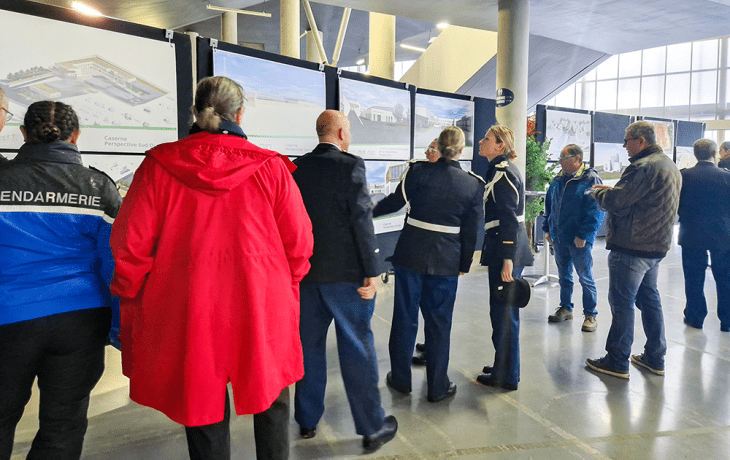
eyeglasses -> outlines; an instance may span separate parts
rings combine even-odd
[[[436,153],[440,151],[437,148],[429,147],[426,151],[430,153]]]
[[[628,142],[628,141],[633,140],[637,140],[638,138],[639,137],[636,137],[632,138],[624,138],[624,141],[623,146],[626,147],[626,146]]]
[[[13,117],[14,116],[12,112],[9,112],[8,108],[0,107],[0,109],[4,110],[6,112],[5,119],[6,122],[9,122]]]
[[[572,155],[562,156],[562,154],[559,158],[559,161],[568,160],[568,159],[576,157],[576,155]]]

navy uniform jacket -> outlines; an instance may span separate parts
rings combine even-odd
[[[527,266],[533,264],[534,259],[530,250],[524,223],[524,213],[525,203],[524,186],[521,175],[518,169],[505,155],[500,155],[490,162],[486,177],[486,184],[484,196],[485,235],[480,264],[488,266],[502,266],[504,259],[511,259],[514,266]]]
[[[694,167],[681,170],[682,182],[678,212],[680,227],[678,243],[685,247],[689,247],[709,249],[730,249],[730,171],[715,166],[711,161],[700,161]]]
[[[321,142],[313,151],[295,160],[296,169],[292,174],[299,188],[313,227],[314,245],[313,255],[310,259],[311,269],[301,282],[319,283],[348,282],[362,283],[365,277],[374,277],[379,274],[376,257],[377,247],[372,219],[371,202],[366,185],[364,162],[360,157],[341,151],[336,145]]]
[[[396,190],[376,205],[372,215],[377,216],[395,212],[407,204],[402,191],[405,183],[405,194],[410,205],[405,224],[391,260],[394,264],[419,273],[442,276],[457,276],[461,272],[469,272],[476,243],[483,185],[482,179],[461,169],[458,162],[441,158],[432,164],[425,160],[412,160]]]
[[[726,158],[718,161],[718,167],[728,169],[730,169],[730,157],[728,157]]]

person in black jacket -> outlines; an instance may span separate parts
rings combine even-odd
[[[461,169],[457,162],[465,144],[463,131],[456,127],[447,127],[439,137],[440,160],[432,163],[422,160],[412,160],[396,190],[377,204],[373,211],[374,217],[394,212],[406,205],[407,217],[392,258],[395,274],[395,293],[393,319],[389,342],[391,369],[385,381],[392,388],[403,393],[411,392],[411,360],[417,332],[419,304],[425,321],[425,349],[427,360],[428,401],[437,402],[456,393],[456,385],[450,381],[447,372],[449,356],[451,323],[459,275],[467,273],[471,265],[477,237],[480,202],[483,190],[483,181],[478,177]]]
[[[300,332],[304,356],[305,376],[296,384],[295,403],[295,416],[302,438],[315,437],[317,425],[324,411],[324,399],[327,376],[326,339],[329,326],[334,319],[337,336],[340,366],[357,433],[363,436],[363,448],[373,451],[393,438],[397,429],[397,422],[394,416],[385,417],[378,388],[378,368],[371,323],[374,310],[378,271],[376,260],[377,249],[372,220],[371,201],[367,189],[364,163],[362,159],[346,152],[351,140],[349,120],[340,112],[328,109],[317,118],[316,128],[320,143],[313,151],[295,160],[296,169],[293,176],[300,189],[305,206],[312,222],[314,238],[314,251],[310,260],[311,268],[300,284],[301,309]]]
[[[520,372],[519,339],[519,309],[510,305],[504,305],[498,302],[495,295],[500,282],[509,282],[521,276],[524,266],[532,265],[534,260],[530,250],[524,223],[525,200],[524,195],[524,185],[519,169],[510,161],[517,157],[514,147],[514,132],[505,126],[494,125],[487,132],[485,136],[479,143],[479,155],[486,157],[490,161],[486,176],[486,185],[484,197],[485,235],[480,264],[488,267],[490,294],[490,317],[493,329],[492,340],[496,352],[493,366],[485,366],[482,373],[476,378],[479,383],[490,386],[500,386],[505,389],[517,390]]]
[[[678,211],[680,228],[678,242],[682,247],[682,263],[685,281],[686,307],[684,311],[684,323],[695,328],[701,328],[708,311],[704,291],[705,278],[708,262],[708,251],[711,258],[711,267],[717,290],[717,314],[720,320],[722,331],[730,331],[730,239],[730,171],[715,166],[713,162],[717,148],[715,142],[709,139],[700,139],[694,143],[694,154],[698,161],[697,165],[691,168],[681,170],[682,180]]]

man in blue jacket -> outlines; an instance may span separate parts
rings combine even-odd
[[[550,185],[545,202],[545,217],[543,223],[543,230],[549,243],[553,245],[559,274],[560,294],[560,306],[553,315],[548,316],[548,322],[562,322],[573,318],[572,294],[573,290],[573,265],[578,275],[583,291],[582,300],[585,319],[582,326],[582,331],[593,332],[597,327],[597,292],[592,272],[593,264],[591,250],[596,235],[604,216],[597,203],[590,194],[584,193],[595,185],[603,183],[596,172],[584,164],[582,148],[574,144],[569,144],[561,151],[560,158],[561,172]]]
[[[695,328],[702,328],[703,322],[708,312],[704,292],[705,276],[708,264],[708,251],[711,258],[711,267],[717,290],[717,313],[720,320],[722,331],[730,331],[730,241],[727,237],[730,233],[730,171],[715,166],[714,161],[717,148],[715,142],[709,139],[700,139],[694,143],[694,154],[698,161],[696,166],[681,170],[682,182],[678,211],[680,227],[678,244],[682,246],[682,263],[685,281],[686,307],[684,311],[684,323]]]

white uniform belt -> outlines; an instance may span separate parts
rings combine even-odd
[[[440,225],[436,224],[429,223],[421,221],[409,216],[406,221],[409,225],[423,229],[431,231],[444,233],[455,234],[460,234],[460,227]]]
[[[485,223],[484,227],[485,231],[495,227],[497,227],[501,224],[499,220],[492,220],[492,221]],[[523,222],[525,221],[525,217],[526,216],[522,215],[521,216],[517,216],[517,221],[519,222]]]

